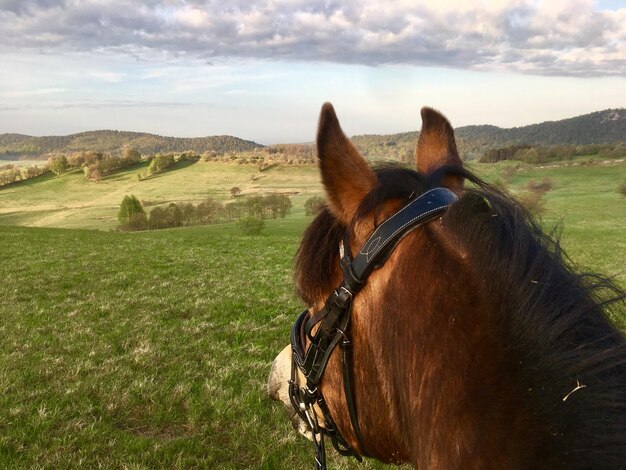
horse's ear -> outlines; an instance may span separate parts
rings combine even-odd
[[[429,174],[444,166],[462,168],[463,165],[458,153],[452,127],[448,120],[439,112],[429,107],[421,108],[422,128],[420,132],[416,149],[416,164],[417,170],[424,174]],[[463,178],[459,176],[454,176],[450,175],[443,178],[442,185],[454,191],[461,192],[463,187]]]
[[[330,103],[325,103],[322,108],[319,122],[317,138],[317,148],[322,181],[327,194],[328,204],[331,212],[345,224],[350,223],[360,204],[367,193],[373,189],[376,183],[376,176],[367,163],[343,132],[341,128],[334,110]]]

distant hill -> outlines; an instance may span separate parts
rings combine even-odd
[[[536,146],[604,144],[626,143],[626,109],[620,108],[600,111],[567,119],[511,128],[502,128],[490,125],[475,125],[456,128],[455,133],[460,153],[466,158],[475,158],[483,154],[487,149],[516,144],[526,144]],[[415,143],[419,133],[415,131],[389,135],[365,135],[355,136],[351,139],[361,151],[370,157],[377,156],[389,158],[405,158],[413,153]]]
[[[219,153],[248,151],[263,146],[254,142],[231,136],[216,136],[193,138],[187,138],[167,137],[146,133],[104,130],[79,133],[65,136],[54,136],[36,137],[18,134],[0,134],[0,158],[23,157],[27,156],[36,158],[49,153],[69,153],[77,151],[91,150],[101,152],[117,152],[126,146],[134,148],[143,154],[148,154],[190,151],[201,153],[212,151]]]
[[[64,136],[35,137],[18,134],[0,134],[0,158],[31,157],[37,158],[50,153],[61,152],[68,153],[85,150],[93,150],[103,152],[116,152],[127,146],[137,149],[142,154],[194,151],[201,153],[214,151],[218,153],[244,152],[265,146],[232,136],[217,136],[194,138],[167,137],[146,133],[102,130],[86,132]],[[489,149],[518,144],[524,144],[536,146],[606,144],[626,143],[626,109],[620,108],[600,111],[567,119],[511,128],[502,128],[491,125],[473,125],[456,128],[455,132],[460,153],[466,159],[479,158]],[[371,158],[384,158],[410,161],[413,157],[414,147],[419,131],[385,135],[353,135],[352,140],[363,154]],[[309,147],[306,157],[314,159],[314,150],[309,144],[294,147]],[[286,151],[288,146],[271,146]]]

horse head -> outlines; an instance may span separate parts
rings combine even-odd
[[[270,396],[285,403],[296,428],[316,442],[318,466],[323,469],[323,435],[328,435],[340,452],[390,462],[409,462],[424,468],[512,468],[565,466],[576,462],[587,440],[604,452],[601,462],[615,462],[624,455],[624,426],[615,405],[624,406],[624,339],[603,316],[601,304],[594,296],[595,288],[569,271],[552,242],[518,205],[465,170],[457,150],[453,130],[446,117],[429,107],[421,110],[423,124],[416,147],[416,171],[393,166],[373,170],[342,131],[331,104],[322,106],[317,139],[320,172],[328,204],[305,231],[297,256],[295,277],[298,292],[309,308],[301,314],[292,330],[291,344],[274,359],[268,387]],[[572,426],[576,419],[589,417],[592,409],[608,420],[612,437],[621,432],[621,447],[591,436],[591,431],[573,432]],[[602,391],[597,397],[580,392],[575,405],[561,401],[568,387],[585,379]],[[469,179],[477,188],[466,189],[463,182]],[[598,366],[599,357],[609,361],[604,367]]]

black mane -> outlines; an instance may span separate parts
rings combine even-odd
[[[558,239],[544,233],[535,220],[521,207],[507,196],[479,181],[477,189],[467,191],[457,204],[453,205],[444,218],[444,223],[469,251],[473,270],[488,288],[495,307],[492,318],[508,345],[507,353],[522,366],[515,369],[527,387],[526,399],[532,404],[538,419],[550,423],[553,442],[545,444],[551,448],[560,448],[564,460],[553,464],[570,468],[618,468],[626,463],[626,340],[607,318],[624,298],[624,293],[607,278],[591,273],[576,273],[571,262],[561,250]]]

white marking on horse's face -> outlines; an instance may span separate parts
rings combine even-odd
[[[310,440],[312,440],[311,432],[306,423],[301,419],[292,406],[289,397],[289,381],[291,377],[291,365],[292,357],[291,346],[286,346],[279,354],[273,362],[268,382],[268,395],[273,400],[282,402],[285,405],[288,416],[295,430]],[[299,371],[298,381],[304,380]]]

